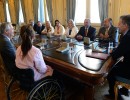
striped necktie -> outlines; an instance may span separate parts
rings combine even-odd
[[[87,36],[88,32],[88,28],[86,28],[85,31],[85,36]]]

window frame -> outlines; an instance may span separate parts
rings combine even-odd
[[[90,0],[86,0],[86,18],[90,18],[90,12],[91,8],[90,5],[91,1]],[[102,25],[101,24],[101,22],[99,23],[91,23],[91,25],[98,26]],[[76,21],[76,25],[80,25],[79,26],[84,24],[84,22],[80,23],[77,23]]]

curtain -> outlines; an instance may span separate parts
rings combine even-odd
[[[101,22],[101,26],[102,24],[104,20],[104,19],[108,17],[108,0],[98,0],[99,6],[99,14]]]
[[[49,19],[50,22],[53,23],[52,20],[53,20],[52,11],[52,0],[46,0],[47,7]]]
[[[67,20],[72,19],[74,20],[75,14],[76,4],[76,0],[67,0],[67,5],[66,3],[67,7],[66,6],[67,10]]]
[[[38,12],[39,4],[39,0],[33,0],[33,7],[34,19],[35,24],[38,20]]]
[[[5,22],[7,22],[7,18],[6,7],[7,0],[3,0],[4,13],[5,18]]]
[[[25,5],[25,0],[21,0],[21,4],[23,15],[25,24],[26,22],[27,24],[26,12],[25,8],[26,10]]]
[[[19,8],[20,4],[19,0],[14,0],[15,8],[16,19],[16,23],[19,24],[19,10],[20,12]]]

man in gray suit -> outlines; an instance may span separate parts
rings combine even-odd
[[[0,53],[1,55],[6,69],[9,73],[10,74],[12,75],[15,69],[15,48],[13,44],[10,42],[12,41],[10,41],[14,34],[14,30],[12,25],[10,24],[12,23],[7,23],[9,22],[5,23],[2,23],[0,26]]]
[[[117,28],[113,26],[112,21],[112,19],[111,18],[107,18],[104,20],[103,27],[102,26],[99,30],[98,37],[99,35],[99,40],[105,42],[109,42],[110,41],[114,43],[115,44],[119,43],[118,42],[118,33],[119,35],[118,30]]]

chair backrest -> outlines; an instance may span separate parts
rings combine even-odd
[[[21,88],[29,91],[30,90],[34,87],[34,82],[35,84],[34,79],[34,74],[33,70],[29,68],[27,69],[21,69],[17,68],[16,77],[15,75],[16,81],[17,79],[20,83]]]

